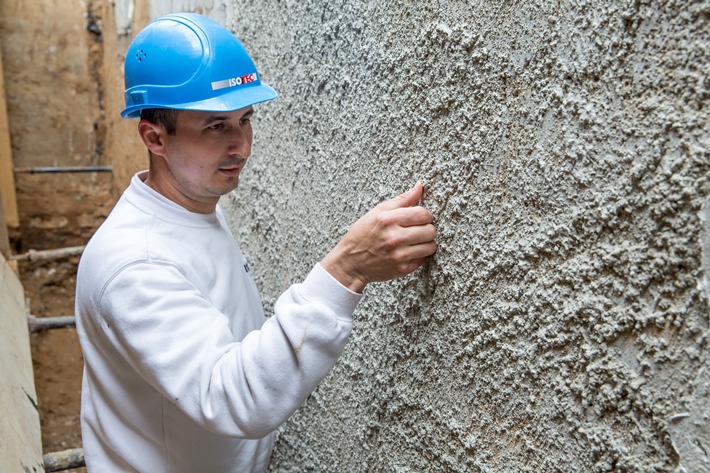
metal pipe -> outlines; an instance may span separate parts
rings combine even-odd
[[[36,261],[52,259],[57,259],[81,254],[85,248],[85,246],[75,246],[77,247],[72,247],[50,250],[30,250],[26,253],[10,256],[10,261]]]
[[[86,466],[85,465],[84,453],[82,448],[77,448],[73,449],[48,453],[43,456],[45,472],[54,472],[67,470]]]
[[[29,331],[33,333],[49,329],[72,327],[76,327],[76,321],[75,316],[42,317],[37,317],[32,315],[28,315],[28,321]]]
[[[19,167],[14,170],[17,173],[27,173],[31,174],[42,173],[63,173],[86,172],[112,172],[113,170],[112,166],[79,166],[63,167],[52,166],[48,167]]]

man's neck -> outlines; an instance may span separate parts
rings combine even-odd
[[[195,200],[181,192],[166,179],[161,179],[160,174],[153,172],[149,169],[145,176],[141,176],[144,183],[163,196],[181,206],[187,210],[194,213],[209,214],[214,212],[219,199],[215,199],[214,202],[204,202]]]

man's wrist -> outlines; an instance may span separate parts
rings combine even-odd
[[[368,282],[368,281],[361,277],[357,276],[355,272],[347,269],[347,265],[343,263],[343,259],[338,257],[337,247],[326,255],[320,263],[321,267],[326,271],[343,286],[352,291],[361,294],[364,290]]]

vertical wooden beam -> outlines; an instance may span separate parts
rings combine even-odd
[[[2,66],[2,53],[0,49],[0,252],[7,261],[11,256],[8,232],[9,223],[6,214],[13,212],[12,206],[4,204],[11,199],[4,196],[5,192],[9,193],[15,202],[14,210],[15,218],[14,225],[16,228],[19,224],[19,218],[17,218],[17,209],[15,195],[15,188],[10,145],[9,131],[6,108],[4,82],[4,78]],[[12,186],[12,192],[3,190],[8,186]],[[7,161],[9,157],[9,169],[7,169]],[[9,180],[5,176],[9,174]]]
[[[0,204],[0,254],[2,254],[6,260],[10,259],[11,254],[8,234],[7,227],[4,215],[4,210]],[[2,201],[2,193],[0,188],[0,201]]]
[[[0,50],[0,188],[2,191],[2,207],[5,219],[5,224],[10,227],[15,228],[19,227],[19,218],[16,195],[16,190],[13,169],[12,153],[5,95],[4,76],[2,65],[2,54]]]

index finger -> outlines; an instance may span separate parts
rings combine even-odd
[[[409,207],[395,209],[388,211],[388,217],[395,223],[403,227],[426,225],[432,223],[433,216],[431,212],[423,207],[419,206]]]
[[[385,210],[391,210],[399,208],[409,207],[414,205],[418,202],[422,195],[423,190],[423,186],[421,182],[417,182],[413,187],[398,196],[379,204],[379,207]]]

